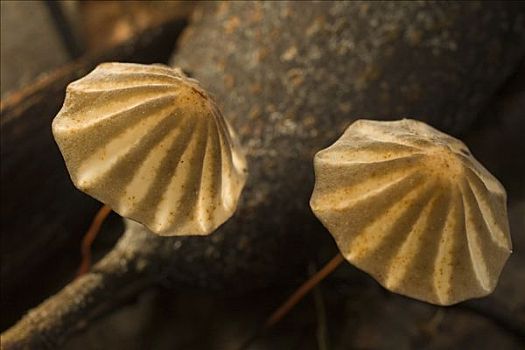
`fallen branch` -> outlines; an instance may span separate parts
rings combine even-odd
[[[117,303],[125,294],[135,294],[144,287],[149,286],[158,274],[153,263],[135,247],[134,243],[138,236],[145,234],[152,234],[146,231],[141,225],[128,221],[126,232],[112,251],[93,267],[91,271],[78,278],[69,284],[61,291],[30,311],[15,325],[2,334],[1,338],[3,350],[18,349],[53,349],[64,343],[70,335],[88,326],[91,321],[106,312],[110,304]]]

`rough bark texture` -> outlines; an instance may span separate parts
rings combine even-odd
[[[260,130],[263,141],[272,141],[280,135],[292,135],[305,141],[326,143],[326,134],[312,135],[312,130],[330,130],[334,136],[354,118],[397,119],[401,116],[417,116],[439,128],[456,134],[468,127],[489,98],[512,71],[524,52],[525,21],[522,15],[525,5],[516,3],[492,2],[419,3],[407,2],[330,2],[303,4],[296,2],[272,3],[216,3],[195,14],[193,24],[184,34],[172,63],[182,66],[217,93],[226,113],[239,127]],[[247,145],[255,149],[254,141],[246,138]],[[270,140],[264,139],[268,133],[277,134]],[[305,127],[304,120],[311,121]]]

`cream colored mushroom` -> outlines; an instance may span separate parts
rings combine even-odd
[[[447,305],[489,294],[494,290],[503,267],[511,252],[511,243],[506,208],[506,194],[503,187],[472,155],[462,142],[418,121],[405,119],[391,122],[359,120],[352,124],[336,143],[315,155],[316,182],[311,201],[312,210],[334,237],[342,254],[349,262],[373,276],[378,282],[391,291],[434,304]]]
[[[173,69],[166,66],[119,63],[104,63],[85,77],[70,84],[67,89],[64,105],[53,121],[52,130],[74,184],[79,189],[108,205],[119,214],[141,223],[159,235],[208,235],[233,214],[246,179],[246,163],[235,134],[213,101],[196,80],[188,78],[178,69]]]
[[[511,252],[511,244],[506,207],[506,194],[503,187],[472,155],[462,142],[419,121],[404,119],[390,122],[383,121],[359,120],[353,123],[333,145],[317,153],[314,160],[316,181],[310,203],[312,210],[333,236],[341,252],[298,288],[266,321],[265,328],[273,326],[310,290],[345,260],[373,276],[378,282],[391,291],[434,304],[449,305],[467,299],[485,296],[494,290],[501,271]]]

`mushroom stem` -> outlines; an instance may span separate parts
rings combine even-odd
[[[128,228],[116,247],[112,250],[87,273],[73,281],[58,293],[51,297],[29,312],[17,323],[1,335],[2,350],[19,349],[50,349],[59,347],[74,333],[84,328],[97,317],[106,313],[109,308],[151,284],[155,275],[144,261],[146,259],[141,252],[133,248],[133,241],[137,235],[137,228]]]
[[[288,314],[291,309],[311,290],[332,272],[345,260],[341,253],[337,253],[329,262],[324,265],[322,269],[315,273],[298,288],[295,291],[292,295],[269,316],[263,326],[258,329],[252,336],[242,343],[238,350],[243,350],[248,349],[253,342],[266,331],[272,327]]]
[[[104,221],[111,212],[112,210],[109,206],[103,205],[99,210],[95,216],[88,230],[83,238],[81,245],[81,252],[82,258],[81,263],[77,272],[77,278],[88,272],[91,266],[91,248],[93,243],[97,236]]]
[[[278,307],[266,321],[263,328],[267,329],[271,327],[281,320],[307,293],[332,272],[345,260],[341,253],[339,253],[331,259],[323,268],[314,274],[306,281],[282,304]]]

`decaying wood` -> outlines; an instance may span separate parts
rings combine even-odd
[[[137,254],[146,274],[136,278],[166,277],[177,285],[190,284],[232,293],[290,279],[311,255],[332,242],[308,209],[308,201],[313,185],[312,158],[314,153],[332,142],[351,121],[359,117],[382,118],[417,117],[447,131],[463,132],[523,56],[525,47],[523,27],[514,5],[490,3],[416,4],[405,3],[396,7],[387,2],[376,6],[362,3],[324,3],[309,7],[288,3],[212,3],[197,14],[184,39],[174,62],[198,79],[215,93],[225,113],[240,135],[249,160],[249,179],[236,215],[209,237],[162,238],[138,231],[127,247]],[[47,332],[55,344],[60,343],[70,331],[59,320]],[[85,306],[89,310],[106,301],[98,295],[95,303]],[[138,270],[131,269],[127,273],[134,276]],[[42,152],[43,159],[54,151]],[[42,126],[52,117],[45,115]],[[17,153],[20,160],[27,153]],[[75,305],[69,301],[63,300],[65,305]],[[24,319],[17,327],[28,323]]]

